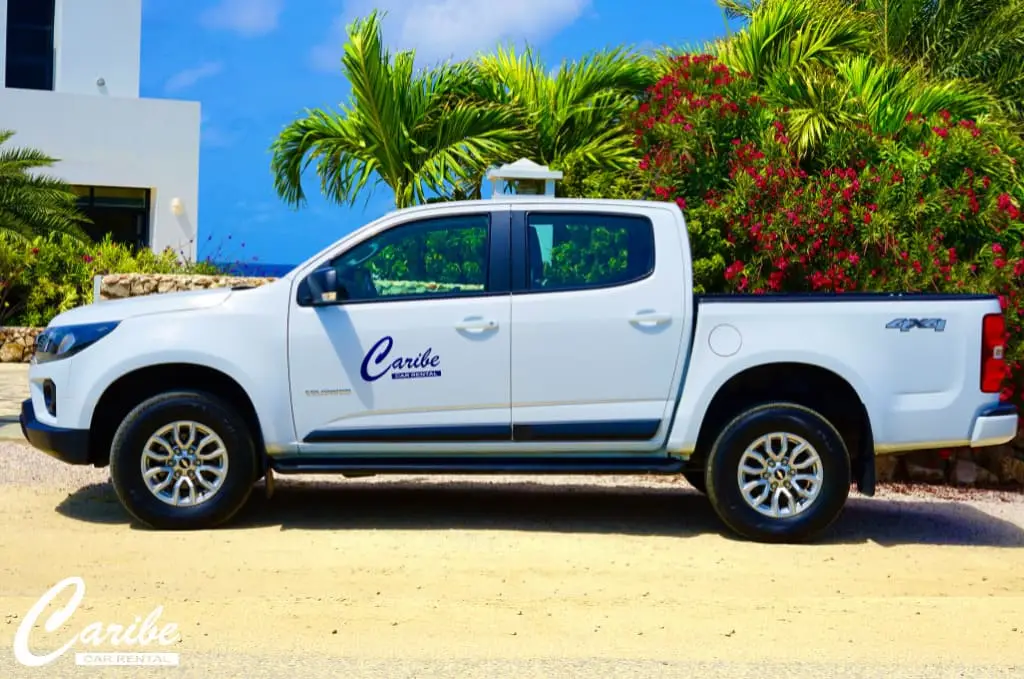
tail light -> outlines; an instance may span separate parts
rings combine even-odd
[[[981,391],[987,393],[997,393],[1001,390],[1004,379],[1007,373],[1004,355],[1005,351],[1006,331],[1005,321],[1001,312],[994,314],[986,314],[983,318],[981,356]]]

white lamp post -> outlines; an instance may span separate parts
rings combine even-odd
[[[538,195],[554,197],[555,193],[555,181],[562,179],[564,174],[560,171],[552,171],[547,166],[543,166],[524,158],[515,162],[491,169],[486,176],[492,182],[493,190],[492,199],[505,199],[518,196],[526,197]],[[506,188],[510,188],[511,192],[506,192]]]

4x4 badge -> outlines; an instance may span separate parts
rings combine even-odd
[[[937,332],[943,332],[946,325],[946,320],[941,318],[925,318],[921,319],[911,318],[899,318],[891,320],[886,326],[886,329],[898,329],[902,332],[908,332],[912,329],[916,328],[925,329],[931,329]]]

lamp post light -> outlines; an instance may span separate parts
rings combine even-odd
[[[518,196],[527,197],[539,195],[550,197],[555,197],[555,181],[562,179],[564,174],[560,171],[553,171],[546,167],[524,158],[511,163],[494,168],[488,172],[487,177],[492,183],[493,188],[492,199],[505,199]]]

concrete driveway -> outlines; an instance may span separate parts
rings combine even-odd
[[[27,377],[29,364],[15,363],[2,363],[0,367],[0,440],[19,441],[24,441],[18,421],[22,401],[28,397]]]

